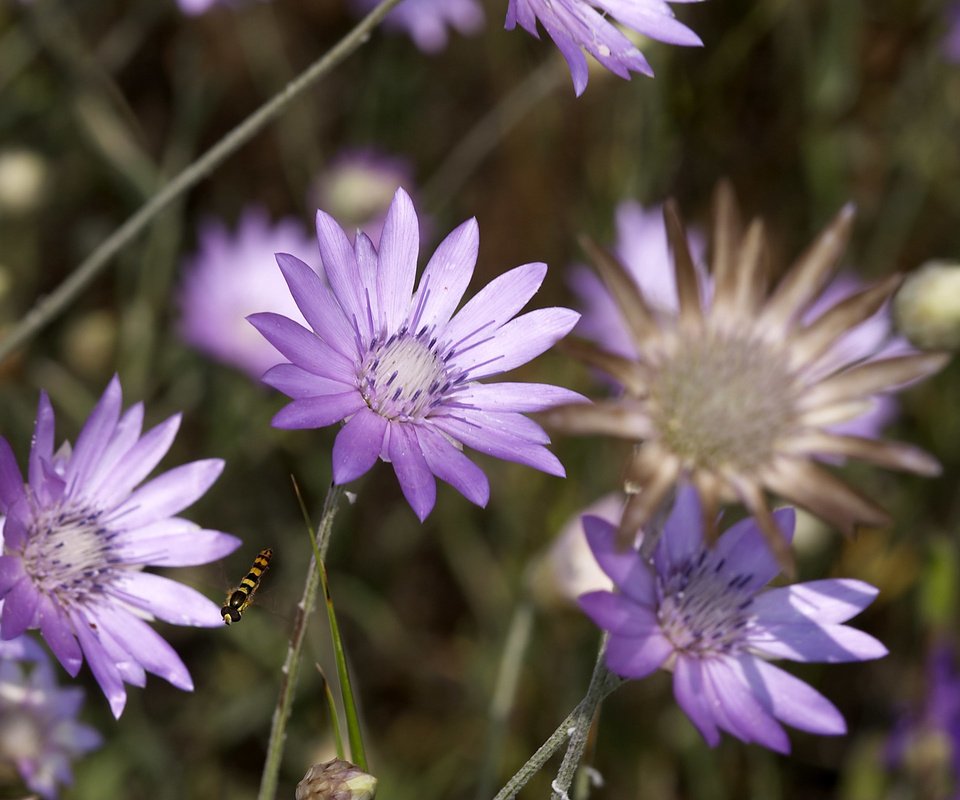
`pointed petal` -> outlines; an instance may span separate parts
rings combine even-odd
[[[671,198],[664,204],[664,221],[668,240],[673,258],[677,289],[679,317],[684,325],[700,326],[703,320],[699,281],[689,247],[686,230],[682,221],[676,202]]]
[[[74,615],[71,619],[91,671],[108,701],[111,710],[115,718],[119,718],[122,713],[126,700],[126,693],[120,673],[116,665],[107,653],[95,634],[89,629],[87,621],[81,615]]]
[[[893,275],[874,286],[854,294],[840,302],[818,317],[810,324],[794,334],[790,344],[791,358],[796,365],[811,364],[830,349],[842,336],[877,313],[902,282],[903,276]]]
[[[341,485],[349,482],[364,474],[374,465],[382,450],[387,427],[387,420],[367,408],[363,408],[354,415],[338,433],[334,444],[332,456],[334,483]]]
[[[664,575],[684,566],[697,557],[702,550],[704,542],[702,534],[702,511],[698,492],[689,483],[683,483],[678,486],[672,508],[663,526],[663,531],[654,555],[654,561],[659,574]]]
[[[737,660],[736,667],[742,680],[754,695],[773,716],[792,727],[820,735],[841,735],[847,733],[846,725],[841,713],[830,701],[807,684],[774,665],[747,655],[741,655]]]
[[[355,321],[362,322],[367,318],[367,310],[364,298],[364,289],[353,249],[347,236],[338,223],[330,215],[318,210],[316,217],[316,227],[323,269],[332,290],[347,320],[352,323]]]
[[[752,516],[767,546],[776,563],[786,576],[794,579],[796,572],[796,565],[790,545],[792,534],[792,528],[788,531],[781,528],[776,517],[771,512],[762,488],[754,482],[737,476],[734,483],[735,489]],[[763,569],[758,569],[758,575],[762,573]]]
[[[484,508],[489,500],[489,482],[483,470],[440,434],[435,432],[425,425],[418,425],[415,429],[421,451],[431,472],[439,478],[452,486],[470,501]]]
[[[774,331],[783,331],[790,328],[827,282],[835,270],[849,239],[853,226],[855,211],[853,204],[847,203],[810,246],[797,260],[777,286],[765,307],[759,321],[762,326]]]
[[[48,596],[42,596],[40,602],[38,613],[40,631],[46,643],[60,663],[71,677],[76,677],[83,663],[83,654],[70,621],[64,613],[62,609],[58,608]]]
[[[678,655],[674,671],[673,689],[675,698],[678,704],[701,734],[709,746],[714,747],[719,744],[720,735],[706,695],[706,689],[702,661],[699,659]]]
[[[471,218],[453,230],[441,243],[427,264],[413,300],[412,307],[418,310],[411,326],[415,331],[424,326],[444,325],[450,320],[466,289],[473,274],[477,258],[479,245],[479,229],[475,218]]]
[[[179,689],[193,691],[193,683],[187,668],[171,645],[162,638],[147,624],[139,618],[115,606],[105,604],[98,612],[98,617],[123,649],[129,653],[148,671],[163,678]]]
[[[893,389],[926,377],[942,369],[949,360],[949,354],[932,352],[890,358],[867,362],[824,379],[804,393],[797,409],[803,411],[825,405],[863,397],[878,392]]]
[[[767,283],[766,252],[766,236],[763,222],[755,218],[748,228],[737,255],[736,270],[736,281],[731,299],[731,312],[741,318],[754,318],[762,305],[766,292]]]
[[[3,598],[2,616],[0,616],[0,638],[7,640],[16,638],[37,625],[37,613],[40,599],[40,595],[33,583],[28,577],[24,577],[12,585]]]
[[[102,396],[86,421],[78,437],[70,459],[66,466],[65,475],[69,491],[83,486],[96,466],[99,458],[107,446],[118,423],[122,401],[122,391],[118,377],[114,375]]]
[[[22,557],[11,555],[0,555],[0,599],[2,599],[13,587],[17,583],[28,578],[27,574],[24,568]],[[2,539],[0,539],[0,545],[2,545]]]
[[[499,458],[524,464],[556,476],[563,477],[565,472],[558,459],[551,452],[541,445],[531,443],[528,439],[522,438],[507,432],[486,429],[464,419],[450,416],[432,418],[433,424],[455,440],[486,454]]]
[[[657,333],[658,327],[653,314],[627,268],[613,255],[590,238],[582,236],[578,241],[616,302],[624,322],[630,331],[635,343],[639,348],[650,337]]]
[[[388,331],[397,331],[407,319],[411,303],[419,250],[419,222],[410,197],[400,187],[396,192],[387,213],[380,239],[378,257],[378,294]]]
[[[356,356],[356,331],[348,320],[342,308],[331,291],[317,273],[303,261],[289,254],[277,253],[276,259],[293,298],[305,319],[324,342],[350,360]]]
[[[127,500],[112,513],[112,518],[125,528],[132,528],[174,515],[191,505],[202,496],[217,479],[225,466],[221,459],[208,459],[188,463],[172,469],[151,480],[132,493]]]
[[[750,610],[762,624],[775,623],[803,624],[810,622],[817,623],[842,623],[857,615],[873,602],[878,593],[878,589],[862,581],[851,579],[825,579],[771,589],[756,596]]]
[[[386,325],[381,308],[377,285],[378,257],[376,249],[369,237],[363,231],[358,231],[355,243],[355,253],[362,286],[362,298],[366,311],[366,317],[362,320],[357,320],[356,325],[369,339],[386,329]]]
[[[840,663],[875,659],[885,656],[888,652],[882,643],[863,631],[841,624],[819,624],[808,621],[796,624],[786,624],[776,623],[764,624],[758,621],[748,631],[745,641],[755,651],[769,658],[782,658],[802,662]]]
[[[171,624],[204,627],[219,627],[222,623],[219,606],[195,590],[176,581],[157,575],[140,571],[124,571],[109,589],[112,594],[155,617]]]
[[[322,428],[340,421],[367,407],[362,395],[355,388],[343,393],[304,398],[294,400],[278,412],[271,421],[273,427],[287,429],[301,429]]]
[[[590,403],[587,398],[569,389],[546,384],[500,382],[502,383],[483,384],[479,383],[468,385],[464,390],[457,393],[458,402],[470,405],[478,409],[496,412],[535,412],[564,403]]]
[[[141,438],[144,410],[143,403],[136,403],[123,413],[108,444],[86,482],[86,494],[91,497],[94,493],[99,494],[98,489],[108,483],[119,462],[128,456],[129,452]]]
[[[25,494],[23,478],[11,447],[5,438],[0,437],[0,510],[7,514],[12,507],[25,500]]]
[[[53,457],[54,429],[55,424],[54,413],[49,397],[45,391],[41,391],[39,400],[29,461],[29,481],[32,486],[38,486],[42,483],[43,473],[40,467],[40,463],[43,459],[48,461]],[[2,485],[2,477],[0,477],[0,485]],[[3,502],[1,493],[0,502]]]
[[[128,449],[126,453],[118,459],[113,468],[103,476],[101,484],[91,484],[91,490],[98,489],[98,495],[102,503],[108,507],[118,502],[127,496],[131,490],[149,475],[168,451],[177,435],[181,420],[181,415],[177,414],[154,427]]]
[[[725,560],[727,572],[744,580],[743,587],[755,592],[771,581],[781,570],[767,543],[768,537],[755,519],[751,517],[739,521],[726,530],[718,539],[715,550],[715,558]],[[788,546],[793,537],[795,526],[796,514],[793,508],[787,507],[773,511],[772,522],[777,532],[777,538]]]
[[[723,727],[743,741],[756,743],[783,754],[790,753],[790,744],[785,732],[744,683],[739,678],[731,663],[734,659],[725,657],[705,661],[704,670],[707,680],[708,693],[717,709],[722,709],[725,718]]]
[[[578,603],[583,611],[589,616],[598,627],[620,637],[634,638],[633,647],[637,647],[642,643],[637,639],[645,639],[661,630],[656,614],[653,609],[633,602],[622,594],[605,591],[593,591],[581,595],[578,599]],[[623,672],[617,673],[626,676]]]
[[[617,547],[615,526],[597,516],[587,515],[582,518],[585,536],[598,565],[607,574],[622,593],[633,602],[654,609],[657,603],[656,582],[651,569],[633,548],[621,549]]]
[[[230,534],[201,528],[195,524],[184,519],[170,518],[138,529],[116,539],[114,554],[129,564],[143,564],[157,566],[191,566],[209,563],[224,557],[239,547],[241,540]]]
[[[872,501],[854,490],[825,470],[805,460],[779,459],[767,476],[767,484],[769,488],[791,502],[795,502],[836,527],[847,535],[852,535],[858,525],[882,527],[890,523],[889,515]]]
[[[546,427],[568,435],[593,435],[610,436],[631,441],[642,441],[650,437],[654,431],[653,425],[649,417],[636,402],[628,398],[590,403],[581,403],[553,408],[538,414],[536,418]]]
[[[580,313],[564,308],[544,308],[529,312],[508,322],[499,328],[491,337],[474,347],[458,351],[450,363],[468,371],[472,380],[507,371],[524,364],[539,356],[567,334],[576,324],[580,317]]]
[[[614,633],[609,639],[606,652],[606,663],[611,672],[624,678],[639,679],[649,675],[662,666],[673,651],[673,646],[657,627],[653,627],[646,636],[621,636]],[[581,606],[585,598],[581,597]]]
[[[404,495],[421,522],[427,517],[434,507],[436,499],[436,484],[434,476],[430,470],[422,453],[415,435],[408,425],[403,423],[392,423],[389,444],[390,459]]]
[[[262,382],[294,399],[342,394],[355,387],[344,383],[319,376],[294,364],[286,363],[274,366],[265,373],[262,378]]]
[[[794,437],[783,443],[783,451],[792,455],[839,456],[861,460],[878,466],[906,471],[929,477],[938,476],[942,470],[938,461],[924,451],[907,443],[880,440],[858,436],[843,435],[813,430]]]
[[[610,352],[592,343],[574,339],[567,339],[560,346],[564,353],[609,375],[622,385],[628,394],[637,397],[646,397],[648,385],[648,375],[646,369],[636,359]]]
[[[733,305],[733,301],[738,281],[736,269],[736,261],[740,246],[742,234],[739,211],[734,191],[728,180],[722,180],[717,184],[713,201],[713,235],[712,272],[714,284],[714,294],[710,313],[719,317],[729,313]]]
[[[332,348],[311,331],[281,315],[270,312],[264,312],[250,315],[247,319],[286,359],[317,375],[353,385],[356,371],[354,362]]]
[[[463,346],[485,339],[505,323],[513,318],[529,301],[538,290],[546,274],[547,266],[542,263],[530,263],[515,268],[495,278],[470,299],[456,314],[443,330],[442,339],[447,342],[458,343]]]

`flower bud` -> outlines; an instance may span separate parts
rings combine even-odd
[[[926,349],[957,349],[960,345],[960,264],[941,261],[930,261],[907,278],[894,299],[894,316],[898,330],[918,347]]]
[[[377,779],[351,763],[341,759],[334,759],[328,762],[312,765],[296,788],[295,800],[372,800],[376,794]]]

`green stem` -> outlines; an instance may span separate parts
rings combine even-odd
[[[590,728],[600,704],[606,695],[604,688],[612,677],[605,665],[605,652],[608,637],[605,633],[601,640],[596,663],[586,695],[575,718],[566,752],[555,780],[552,785],[552,800],[568,800],[568,792],[580,763],[587,743]]]
[[[106,268],[113,256],[142,231],[153,219],[176,199],[199,182],[277,117],[297,98],[368,40],[371,31],[400,0],[382,0],[379,5],[331,49],[276,95],[261,106],[167,184],[130,217],[89,256],[52,292],[39,300],[0,343],[0,363],[14,351],[28,341],[68,307],[93,280]]]
[[[560,748],[569,737],[581,719],[591,720],[599,702],[611,694],[623,681],[604,669],[602,680],[592,681],[590,689],[584,698],[533,755],[495,796],[494,800],[512,800],[518,793]]]
[[[308,616],[313,610],[320,581],[320,575],[314,556],[311,556],[302,597],[298,607],[287,655],[283,667],[278,701],[274,712],[269,742],[257,800],[274,800],[285,738],[285,730],[290,714],[299,669],[300,657],[306,633]],[[344,490],[341,486],[331,485],[326,497],[317,533],[319,553],[322,561],[328,548],[332,527]]]

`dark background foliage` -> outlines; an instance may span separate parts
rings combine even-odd
[[[104,733],[107,745],[78,765],[73,798],[246,798],[255,794],[288,634],[309,548],[290,483],[293,473],[317,510],[328,482],[333,431],[286,432],[268,426],[283,399],[189,349],[175,335],[179,260],[195,246],[198,221],[207,216],[233,223],[248,202],[311,221],[306,192],[317,171],[344,146],[370,145],[410,156],[437,234],[476,214],[482,233],[475,288],[515,264],[542,259],[552,267],[536,305],[569,302],[564,273],[578,259],[577,233],[610,240],[614,207],[624,197],[651,203],[676,195],[689,219],[703,223],[715,181],[729,175],[748,214],[767,218],[775,263],[781,270],[843,202],[853,199],[860,211],[847,266],[870,278],[960,254],[960,66],[944,62],[945,3],[910,0],[722,0],[676,7],[706,43],[701,50],[643,46],[658,76],[625,82],[598,70],[578,100],[554,46],[501,28],[505,3],[488,1],[486,30],[473,39],[454,35],[446,52],[425,57],[405,37],[381,33],[150,227],[73,306],[0,369],[0,431],[25,459],[39,388],[49,391],[58,413],[58,438],[72,438],[113,371],[120,372],[128,402],[144,399],[152,422],[182,409],[185,425],[166,464],[216,455],[228,461],[223,477],[187,515],[205,525],[235,532],[246,544],[225,563],[171,573],[217,600],[263,545],[278,553],[256,608],[231,629],[194,630],[158,625],[191,667],[197,690],[186,695],[152,678],[145,690],[132,689],[122,720],[114,722],[86,669],[77,680],[91,689],[84,716]],[[490,704],[497,667],[514,611],[525,595],[530,566],[570,515],[616,485],[624,451],[603,441],[558,441],[555,448],[569,471],[567,481],[479,457],[492,482],[492,502],[482,511],[442,486],[434,514],[421,526],[405,505],[390,469],[382,463],[353,487],[359,501],[339,515],[330,556],[332,584],[359,690],[373,767],[386,800],[489,797],[576,703],[586,687],[599,634],[576,610],[538,607],[497,765],[486,774]],[[171,0],[63,0],[23,6],[9,0],[0,7],[0,154],[26,150],[39,159],[45,177],[38,197],[0,204],[0,336],[156,189],[344,35],[354,22],[339,0],[253,2],[184,19]],[[606,703],[590,757],[607,783],[597,798],[941,798],[932,766],[888,772],[882,752],[892,724],[924,693],[924,654],[931,640],[956,629],[960,373],[954,367],[906,394],[891,434],[929,448],[944,464],[944,477],[928,481],[850,468],[851,480],[894,512],[896,525],[852,541],[815,530],[800,566],[803,578],[846,575],[879,585],[881,597],[858,622],[892,650],[883,662],[794,670],[839,704],[851,735],[830,740],[793,732],[794,755],[786,759],[730,739],[709,750],[673,702],[667,674],[626,686]],[[316,662],[333,674],[327,639],[319,616],[314,623],[288,739],[280,796],[286,797],[310,763],[330,757],[332,745]],[[552,353],[517,373],[517,379],[550,381],[597,393],[587,371]],[[520,116],[478,140],[475,126],[509,99]],[[524,796],[547,796],[549,769]]]

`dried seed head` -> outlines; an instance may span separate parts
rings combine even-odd
[[[374,800],[378,780],[348,761],[337,758],[327,762],[311,766],[296,788],[295,800]]]

